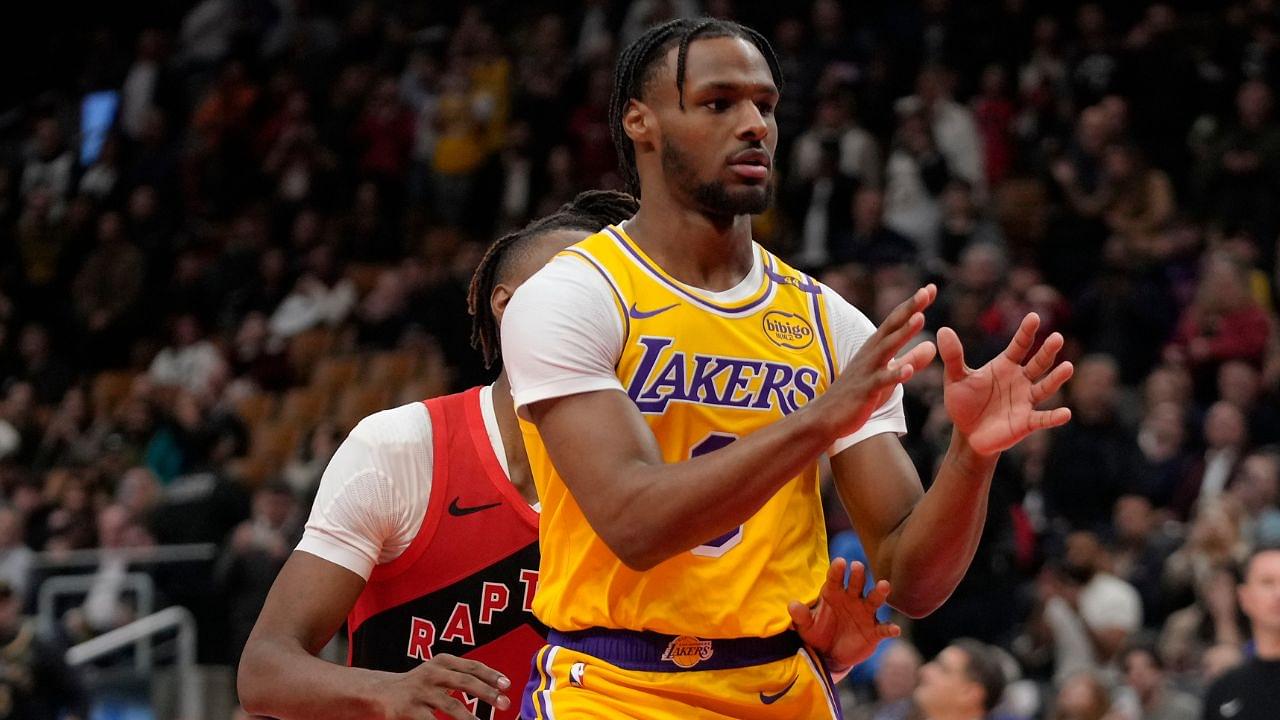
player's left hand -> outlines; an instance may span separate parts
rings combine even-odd
[[[876,617],[877,610],[884,605],[891,589],[889,581],[881,580],[864,596],[862,590],[865,580],[865,566],[860,562],[852,562],[848,586],[844,582],[846,562],[842,557],[832,561],[816,605],[812,608],[798,601],[792,601],[788,608],[796,629],[804,642],[823,657],[833,674],[839,674],[870,657],[881,640],[898,637],[902,632],[896,623],[880,623]]]
[[[1056,332],[1050,335],[1032,358],[1026,360],[1040,324],[1039,315],[1030,313],[1025,316],[1007,348],[983,367],[973,371],[965,365],[962,345],[954,331],[945,327],[939,330],[937,338],[938,350],[944,365],[944,404],[956,430],[966,436],[973,450],[982,455],[990,455],[1008,449],[1035,431],[1061,426],[1070,420],[1071,411],[1064,407],[1041,411],[1036,409],[1036,405],[1053,396],[1073,374],[1073,366],[1068,362],[1053,365],[1064,343],[1063,336]]]

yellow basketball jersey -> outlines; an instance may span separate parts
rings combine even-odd
[[[789,414],[821,395],[837,372],[821,289],[812,279],[790,268],[757,245],[765,270],[760,287],[748,298],[729,306],[713,302],[706,293],[678,282],[659,267],[619,228],[612,226],[563,251],[562,255],[592,267],[610,283],[626,335],[616,374],[647,422],[670,464],[716,450]],[[826,573],[827,550],[816,462],[788,483],[739,528],[640,573],[626,567],[593,530],[553,466],[534,425],[522,419],[522,429],[541,502],[541,572],[533,610],[551,628],[567,631],[596,627],[652,631],[709,638],[768,636],[789,629],[788,601],[813,601]]]

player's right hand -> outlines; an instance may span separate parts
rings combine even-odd
[[[439,653],[409,672],[391,675],[376,691],[383,702],[385,720],[425,720],[433,717],[436,711],[456,720],[480,720],[451,692],[458,691],[489,704],[500,710],[508,710],[511,701],[502,693],[510,688],[510,680],[482,663]]]
[[[842,437],[857,431],[878,407],[887,401],[896,386],[906,381],[917,371],[927,366],[936,354],[935,344],[927,341],[918,344],[900,358],[894,358],[924,326],[924,311],[937,299],[936,285],[928,284],[894,309],[875,332],[864,342],[848,365],[820,399],[826,406],[822,412],[835,421],[835,437]]]

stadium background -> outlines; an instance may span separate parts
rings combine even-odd
[[[1102,718],[1136,717],[1114,654],[1131,641],[1155,643],[1171,683],[1192,694],[1249,648],[1232,591],[1234,567],[1252,545],[1279,540],[1280,345],[1275,329],[1276,241],[1280,228],[1280,128],[1271,112],[1280,70],[1280,7],[1272,1],[1137,4],[996,1],[742,3],[651,0],[499,3],[207,0],[197,3],[33,3],[31,22],[5,22],[6,79],[0,92],[0,596],[0,639],[27,621],[40,629],[46,660],[152,612],[181,606],[195,619],[198,672],[190,685],[175,668],[188,635],[162,631],[146,653],[127,642],[42,681],[39,693],[93,706],[94,717],[171,717],[195,687],[209,719],[232,715],[231,669],[275,573],[298,536],[325,461],[354,422],[371,411],[484,382],[491,377],[470,347],[464,289],[487,241],[589,188],[619,185],[606,119],[614,52],[653,22],[673,14],[733,16],[772,40],[787,77],[779,117],[777,207],[756,222],[757,238],[841,292],[875,319],[926,279],[943,288],[928,327],[954,326],[975,366],[1000,348],[1028,309],[1065,335],[1078,372],[1065,397],[1076,419],[1007,453],[997,471],[987,529],[970,573],[944,609],[906,629],[925,660],[960,634],[1000,645],[1021,682],[1004,709],[1005,717]],[[908,385],[909,451],[926,479],[947,443],[937,366]],[[902,643],[844,685],[855,717],[867,717],[911,690],[914,657]],[[838,503],[828,513],[834,552],[859,552]]]

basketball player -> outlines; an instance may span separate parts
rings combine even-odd
[[[816,461],[829,454],[839,492],[878,576],[892,581],[891,603],[911,617],[929,613],[944,601],[966,571],[983,527],[991,476],[998,454],[1034,431],[1067,423],[1070,411],[1035,409],[1071,376],[1070,364],[1053,365],[1063,339],[1056,333],[1028,360],[1038,318],[1029,314],[1002,355],[977,371],[966,368],[958,337],[945,327],[937,338],[945,366],[945,405],[955,428],[946,459],[927,494],[897,438],[905,429],[899,385],[931,360],[936,348],[927,341],[894,358],[919,329],[937,289],[926,286],[890,314],[879,329],[832,291],[780,261],[751,240],[751,215],[768,207],[781,75],[770,46],[758,33],[727,20],[675,20],[647,32],[620,55],[610,115],[615,142],[640,207],[636,215],[565,250],[514,293],[502,320],[503,354],[542,507],[540,584],[533,611],[552,629],[525,692],[521,717],[563,720],[604,717],[685,718],[808,718],[840,716],[828,668],[791,628],[813,619],[804,604],[783,608],[786,598],[812,599],[827,566]]]
[[[518,712],[503,692],[527,679],[533,653],[543,645],[545,630],[529,610],[538,568],[536,498],[504,373],[492,386],[378,413],[360,422],[326,469],[304,539],[277,579],[241,660],[239,686],[245,709],[256,714],[313,720],[421,717],[432,709],[449,718],[511,718]],[[473,341],[490,365],[499,358],[498,321],[513,289],[560,250],[601,227],[634,215],[636,202],[622,193],[586,192],[555,213],[495,242],[473,277],[469,302],[474,319]],[[890,589],[883,583],[862,598],[861,568],[855,562],[852,581],[844,590],[842,561],[837,560],[823,589],[823,605],[806,612],[805,637],[822,651],[863,660],[881,639],[899,634],[897,625],[876,623],[875,614]],[[351,639],[350,669],[334,666],[314,656],[346,617]]]
[[[250,713],[288,719],[422,718],[435,710],[451,718],[514,718],[516,709],[503,692],[527,678],[533,652],[544,643],[545,630],[529,612],[538,570],[536,497],[504,374],[492,385],[376,413],[358,424],[327,466],[304,536],[275,582],[242,657],[237,680],[242,702]],[[636,201],[625,194],[593,191],[582,194],[557,212],[495,242],[473,278],[470,303],[476,319],[473,334],[489,362],[495,359],[497,322],[513,289],[558,251],[603,226],[633,215]],[[314,657],[346,618],[350,636],[350,669]]]

